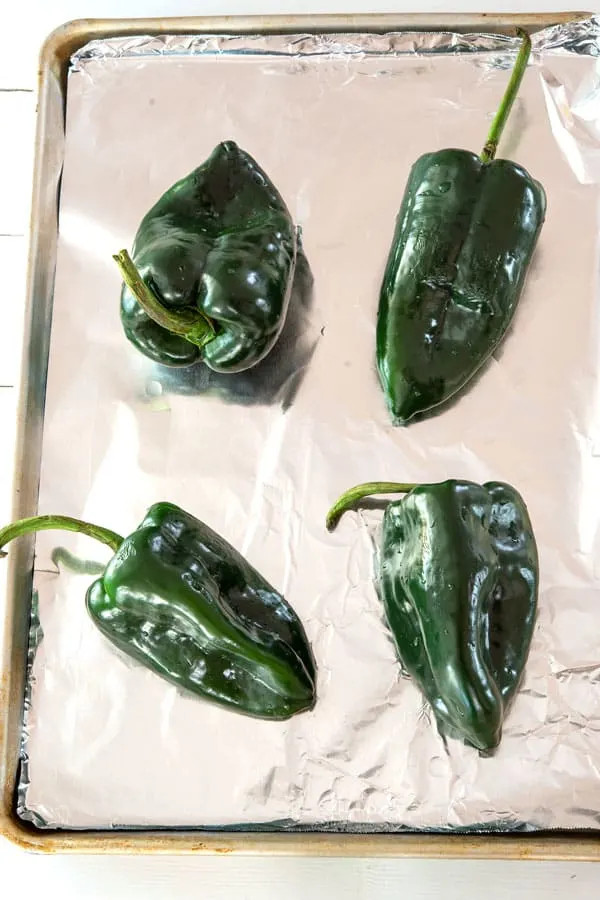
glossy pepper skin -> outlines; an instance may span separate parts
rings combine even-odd
[[[528,36],[520,31],[523,41],[507,90],[493,122],[481,156],[463,149],[446,149],[422,155],[412,167],[397,220],[380,293],[376,334],[376,362],[385,398],[393,424],[406,425],[417,416],[430,412],[465,387],[502,341],[513,319],[527,272],[545,216],[546,198],[543,187],[519,165],[506,159],[494,159],[497,145],[523,76],[531,47]]]
[[[378,588],[400,662],[416,682],[433,708],[441,733],[460,738],[481,751],[490,751],[500,743],[503,717],[523,675],[535,621],[538,587],[538,558],[534,534],[525,503],[514,487],[496,481],[481,485],[468,481],[450,480],[442,483],[413,486],[402,499],[389,503],[384,514],[378,565]]]
[[[520,166],[502,158],[484,164],[476,154],[461,149],[449,149],[423,155],[411,170],[398,219],[381,290],[376,333],[378,371],[394,424],[406,424],[416,415],[434,408],[458,392],[487,360],[504,337],[514,315],[534,248],[544,220],[546,204],[544,189]]]
[[[188,366],[201,361],[218,373],[240,372],[252,367],[267,355],[277,341],[286,317],[296,262],[297,236],[290,214],[278,191],[255,160],[232,141],[220,143],[203,164],[171,187],[145,215],[136,234],[132,257],[140,275],[164,308],[172,312],[201,314],[210,331],[199,340],[170,331],[149,316],[125,282],[121,295],[121,320],[127,338],[145,355],[157,363],[175,367]]]
[[[225,540],[200,521],[173,504],[163,502],[152,505],[140,526],[126,538],[66,517],[36,517],[0,530],[0,545],[28,531],[57,527],[83,532],[104,541],[116,551],[102,575],[89,588],[85,600],[91,618],[107,639],[121,651],[178,687],[227,708],[258,718],[280,720],[311,709],[315,702],[315,662],[301,622],[284,598]]]

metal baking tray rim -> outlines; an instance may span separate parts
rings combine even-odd
[[[506,33],[518,26],[533,31],[546,27],[589,18],[590,12],[567,11],[554,13],[397,14],[203,17],[74,20],[56,28],[47,38],[40,51],[35,159],[29,239],[28,267],[15,460],[15,478],[12,514],[14,519],[36,513],[39,475],[39,454],[29,452],[42,428],[48,344],[52,307],[53,264],[56,239],[59,174],[52,160],[49,133],[50,116],[59,103],[63,114],[70,55],[92,40],[111,36],[212,33],[394,31],[411,30]],[[379,834],[242,832],[177,830],[95,831],[41,830],[20,820],[15,814],[14,798],[18,767],[30,607],[22,599],[30,596],[33,542],[22,540],[9,558],[7,609],[0,640],[0,834],[22,849],[46,853],[182,853],[349,857],[384,857],[463,858],[600,861],[600,836],[595,832],[537,832],[529,834],[453,834],[427,833]],[[57,190],[50,190],[54,176]]]

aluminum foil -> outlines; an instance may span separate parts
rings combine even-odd
[[[224,535],[286,596],[305,624],[319,667],[317,708],[282,724],[255,721],[182,694],[147,670],[115,653],[87,616],[83,599],[93,571],[107,560],[105,549],[83,537],[44,532],[37,538],[35,586],[39,599],[32,651],[19,800],[20,815],[42,825],[62,827],[220,826],[335,829],[596,828],[600,821],[600,552],[599,369],[600,23],[595,19],[541,32],[501,146],[501,155],[517,160],[546,186],[549,211],[511,333],[469,390],[446,412],[404,429],[390,426],[374,365],[374,331],[379,287],[408,170],[420,153],[448,146],[481,147],[518,47],[513,37],[428,33],[130,38],[93,42],[75,56],[68,82],[65,149],[39,509],[87,518],[125,534],[134,529],[150,504],[163,498],[179,503]],[[524,494],[537,533],[541,568],[539,615],[524,682],[506,720],[502,745],[488,758],[454,740],[443,742],[417,688],[400,670],[372,580],[381,509],[347,514],[333,536],[324,531],[325,510],[345,488],[364,480],[438,481],[450,477],[508,480]],[[254,372],[217,380],[203,368],[177,373],[152,365],[123,339],[118,312],[120,277],[110,255],[131,243],[141,217],[167,187],[196,166],[224,139],[232,139],[258,159],[280,190],[302,230],[306,260],[295,288],[291,318],[273,356]]]

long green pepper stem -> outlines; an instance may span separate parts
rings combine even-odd
[[[125,283],[139,304],[151,319],[159,325],[174,334],[182,336],[195,345],[201,347],[215,336],[215,330],[209,319],[201,313],[188,310],[175,311],[165,308],[142,277],[127,250],[123,249],[117,254],[113,255]]]
[[[8,555],[1,549],[10,541],[26,534],[43,530],[65,530],[84,534],[105,544],[116,552],[123,542],[124,538],[111,530],[71,517],[59,515],[41,515],[20,520],[0,529],[0,558]]]
[[[379,494],[406,493],[414,489],[417,485],[407,483],[385,482],[373,482],[363,483],[353,487],[348,490],[336,501],[327,514],[326,521],[326,526],[328,531],[332,531],[336,526],[343,513],[350,508],[361,499],[367,496]]]
[[[495,157],[498,144],[518,91],[526,69],[531,50],[531,41],[529,36],[524,30],[517,28],[517,35],[523,39],[512,73],[509,83],[491,126],[480,158],[483,163],[491,162]]]

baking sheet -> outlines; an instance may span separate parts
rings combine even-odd
[[[444,414],[402,430],[389,426],[373,365],[374,326],[378,289],[408,168],[420,153],[443,146],[480,147],[514,57],[516,42],[495,37],[420,34],[113,40],[80,55],[69,78],[66,145],[39,509],[83,516],[123,532],[133,529],[151,502],[166,498],[180,503],[227,537],[284,593],[305,622],[320,667],[316,710],[285,723],[254,722],[184,696],[152,674],[116,656],[87,618],[82,598],[91,576],[54,568],[56,543],[83,557],[104,560],[104,552],[82,537],[39,535],[35,579],[43,638],[32,661],[19,805],[22,817],[58,827],[288,825],[366,829],[477,827],[595,827],[600,806],[597,681],[599,663],[597,542],[597,293],[598,24],[594,21],[535,36],[536,52],[500,149],[540,178],[548,191],[549,213],[511,336],[471,390]],[[324,511],[344,488],[363,479],[440,480],[450,476],[511,481],[526,496],[536,531],[542,568],[540,614],[525,681],[506,724],[501,750],[489,760],[453,741],[442,743],[416,688],[399,672],[372,584],[373,548],[381,513],[348,514],[332,537],[324,533]],[[278,186],[302,231],[315,287],[306,273],[296,293],[297,320],[287,334],[283,363],[231,385],[207,381],[205,370],[179,380],[140,357],[123,339],[118,320],[119,277],[110,254],[131,242],[140,218],[166,187],[205,158],[216,142],[231,137],[256,157]]]

